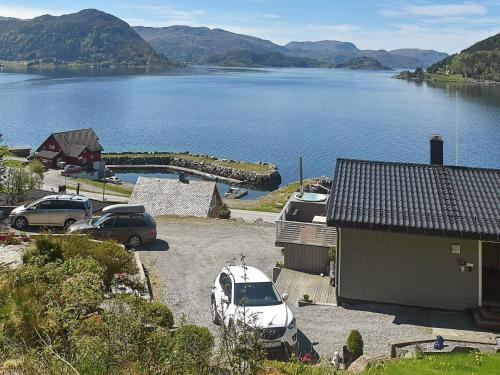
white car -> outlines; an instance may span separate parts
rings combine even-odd
[[[220,274],[215,279],[211,297],[212,311],[212,319],[215,324],[229,326],[233,324],[237,326],[245,324],[262,330],[261,343],[264,348],[280,348],[295,351],[297,347],[297,332],[296,321],[291,311],[285,302],[288,297],[287,293],[281,296],[272,282],[262,271],[250,266],[229,266],[223,268]]]
[[[105,178],[105,182],[107,183],[118,184],[116,185],[122,184],[122,180],[115,176],[110,176],[112,177],[107,177]]]

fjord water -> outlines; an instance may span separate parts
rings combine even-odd
[[[213,154],[220,157],[253,161],[270,161],[278,165],[285,183],[298,179],[298,156],[304,156],[305,176],[332,175],[337,157],[428,163],[428,136],[433,133],[442,134],[445,140],[445,163],[455,164],[455,122],[458,117],[459,165],[500,168],[500,85],[466,85],[421,83],[390,79],[394,72],[351,71],[328,69],[277,69],[245,70],[190,68],[164,74],[91,76],[48,74],[39,75],[0,73],[0,130],[8,144],[30,144],[37,147],[50,132],[89,127],[96,130],[106,151],[185,151]]]

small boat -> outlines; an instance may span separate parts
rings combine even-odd
[[[248,190],[232,187],[230,187],[226,193],[224,195],[225,198],[232,199],[238,199],[243,197],[247,195],[248,194]]]

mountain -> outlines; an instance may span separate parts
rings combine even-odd
[[[161,28],[143,27],[138,26],[134,28],[137,32],[159,52],[164,54],[177,61],[193,63],[207,62],[213,54],[218,56],[216,60],[222,55],[235,51],[247,50],[253,53],[261,54],[266,53],[280,53],[286,56],[309,58],[327,64],[338,64],[354,58],[366,56],[378,60],[382,65],[399,68],[408,67],[412,68],[420,66],[426,67],[442,58],[439,52],[410,49],[401,50],[401,54],[382,50],[378,51],[372,50],[360,50],[353,43],[330,40],[311,42],[291,42],[284,46],[277,45],[270,41],[246,35],[234,33],[219,29],[211,29],[204,27],[174,26]],[[434,52],[440,55],[434,55],[429,52]]]
[[[208,56],[199,60],[199,64],[226,66],[265,67],[303,67],[307,68],[324,66],[324,64],[312,58],[287,56],[279,52],[267,52],[259,53],[253,52],[247,49],[241,49],[239,50],[232,50],[223,54]]]
[[[379,50],[360,50],[352,43],[326,40],[328,41],[306,42],[290,42],[285,46],[290,52],[299,56],[307,56],[322,61],[336,64],[341,63],[356,57],[369,57],[378,60],[382,65],[397,68],[407,68],[426,67],[435,62],[447,56],[447,54],[430,50],[410,49],[402,49],[393,51]]]
[[[238,34],[219,29],[210,29],[205,27],[174,26],[161,28],[145,27],[138,26],[134,28],[136,32],[159,52],[164,54],[176,61],[194,63],[213,55],[221,55],[236,50],[246,50],[259,53],[268,52],[286,52],[285,48],[275,44],[270,41],[250,36]]]
[[[365,56],[357,57],[350,59],[345,62],[335,65],[336,68],[350,69],[354,69],[356,70],[360,69],[375,70],[391,70],[391,68],[384,66],[377,60],[373,58]]]
[[[426,67],[431,65],[448,57],[448,53],[439,52],[432,50],[426,50],[406,48],[402,49],[392,50],[388,52],[392,54],[406,57],[415,58],[423,62],[422,67]]]
[[[23,61],[44,60],[99,64],[111,64],[131,66],[168,66],[173,65],[166,57],[157,52],[146,42],[125,22],[109,14],[93,9],[87,9],[76,13],[59,16],[44,15],[30,20],[4,19],[0,22],[0,60]]]
[[[427,69],[427,73],[433,73],[449,75],[458,74],[467,79],[482,80],[500,81],[500,33],[481,41],[462,51],[458,54],[450,56],[439,62],[434,64]]]

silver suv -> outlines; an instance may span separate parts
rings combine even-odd
[[[91,202],[87,197],[76,195],[60,194],[62,195],[50,195],[42,198],[32,203],[22,206],[16,208],[10,213],[9,218],[11,225],[15,228],[21,230],[25,229],[29,226],[57,226],[66,228],[78,221],[85,220],[90,220],[92,217],[92,207]]]

